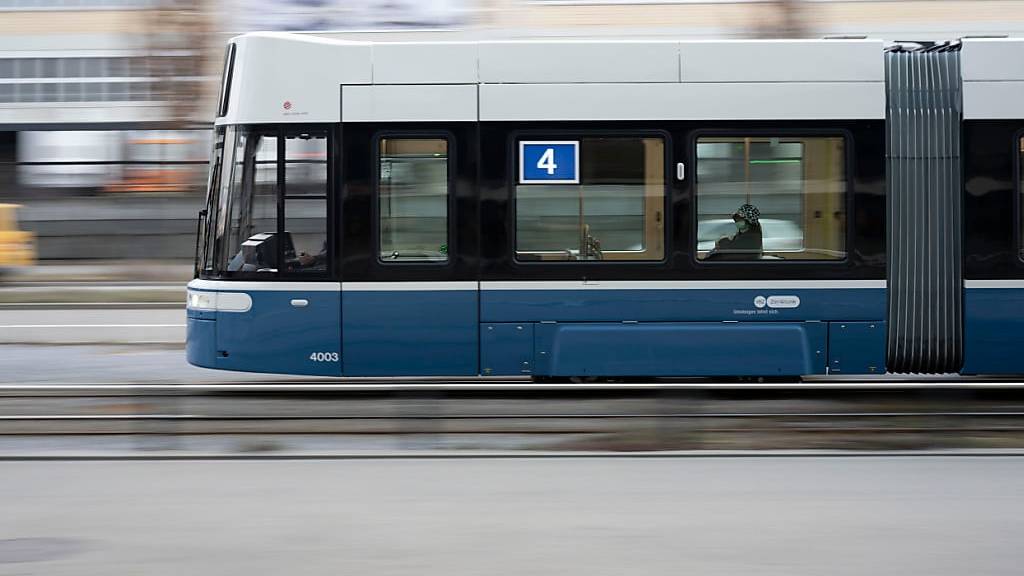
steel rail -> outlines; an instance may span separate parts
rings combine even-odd
[[[948,449],[926,450],[721,450],[581,451],[524,450],[515,451],[505,450],[480,450],[364,451],[332,452],[315,450],[277,453],[234,453],[186,451],[176,453],[158,452],[132,452],[44,454],[0,454],[0,462],[66,462],[231,461],[387,460],[549,460],[700,459],[800,459],[826,458],[830,459],[955,458],[1024,458],[1024,449]]]
[[[290,421],[321,420],[510,420],[565,419],[726,419],[779,418],[834,419],[847,418],[856,419],[877,417],[886,419],[909,418],[1024,418],[1024,412],[1003,412],[999,411],[981,412],[804,412],[763,412],[661,413],[657,412],[637,413],[497,413],[452,414],[435,411],[422,415],[408,414],[380,415],[343,414],[339,415],[277,414],[242,415],[234,414],[77,414],[0,415],[0,421],[113,420],[162,420],[237,421],[286,420]]]

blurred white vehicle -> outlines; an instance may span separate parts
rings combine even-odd
[[[120,134],[115,131],[19,131],[17,137],[17,156],[19,162],[111,162],[120,158],[121,144]],[[46,188],[101,188],[113,179],[119,167],[109,164],[57,164],[53,165],[18,165],[18,181],[22,186]]]
[[[760,219],[763,236],[763,252],[798,252],[804,250],[802,229],[791,220],[769,219]],[[737,229],[732,219],[712,219],[700,221],[698,225],[698,252],[706,252],[711,251],[718,240],[723,237],[730,237],[737,233]]]

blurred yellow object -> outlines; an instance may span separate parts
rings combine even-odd
[[[36,251],[35,234],[31,232],[19,230],[15,210],[21,206],[14,204],[0,204],[0,269],[30,266],[34,265],[37,257]]]

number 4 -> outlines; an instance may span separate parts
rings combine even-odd
[[[554,162],[554,154],[555,152],[553,148],[547,148],[537,163],[537,168],[546,170],[548,175],[554,175],[558,165]]]

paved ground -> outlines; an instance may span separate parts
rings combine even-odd
[[[809,458],[759,458],[263,461],[119,462],[0,462],[0,575],[212,574],[509,575],[830,575],[899,574],[946,575],[1019,574],[1024,523],[1024,458],[891,457]]]
[[[187,364],[183,343],[162,345],[0,345],[0,383],[13,384],[116,383],[179,383],[224,382],[266,380],[274,381],[297,380],[298,377],[221,371],[198,368]]]

